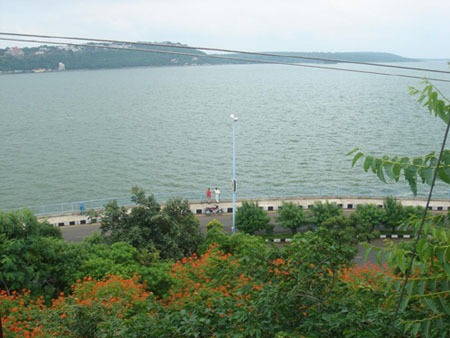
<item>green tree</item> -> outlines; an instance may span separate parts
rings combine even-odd
[[[262,254],[266,251],[267,246],[263,239],[259,236],[254,236],[244,233],[238,233],[232,236],[230,236],[224,231],[221,223],[215,219],[207,224],[207,231],[205,241],[199,248],[198,253],[203,255],[209,249],[210,245],[219,244],[224,252],[228,254],[229,253],[240,256],[245,256],[247,260],[251,260],[255,253]]]
[[[236,226],[238,230],[248,234],[253,234],[257,231],[264,230],[267,232],[273,232],[273,226],[270,222],[270,219],[266,212],[260,206],[259,208],[258,202],[250,201],[243,201],[242,206],[237,209],[236,214]]]
[[[59,239],[62,239],[62,235],[60,229],[51,225],[47,222],[39,222],[33,212],[27,209],[23,209],[15,212],[10,212],[8,213],[0,211],[0,234],[4,234],[7,239],[20,239],[34,236],[51,237]]]
[[[146,249],[139,250],[129,244],[122,242],[117,242],[110,245],[103,243],[101,237],[94,235],[80,243],[72,243],[68,250],[74,252],[72,256],[79,255],[78,266],[72,270],[70,284],[74,284],[76,280],[82,279],[85,277],[90,277],[96,280],[101,280],[105,278],[109,275],[114,275],[126,278],[132,278],[135,274],[139,276],[141,282],[145,282],[147,289],[159,296],[164,295],[174,281],[168,273],[170,269],[171,262],[161,261],[157,252],[150,252]]]
[[[59,292],[67,289],[72,269],[78,265],[76,259],[68,249],[69,245],[62,239],[60,230],[45,222],[39,222],[31,211],[26,209],[8,213],[0,212],[0,287],[8,292],[17,291],[24,289],[28,289],[39,295],[44,295],[50,298]]]
[[[283,201],[281,210],[279,210],[279,216],[277,219],[278,223],[284,228],[291,230],[293,234],[296,234],[298,228],[306,224],[308,220],[304,212],[302,207],[295,204],[291,202],[287,202]]]
[[[401,203],[392,197],[387,197],[384,201],[385,220],[384,225],[392,230],[392,234],[396,230],[398,226],[404,222],[406,218],[406,214],[404,209]]]
[[[313,218],[313,223],[317,226],[321,226],[323,222],[330,218],[341,216],[343,215],[342,208],[335,203],[331,203],[327,200],[324,204],[320,201],[315,202],[312,207],[311,210]]]
[[[178,259],[186,255],[192,254],[203,239],[199,229],[199,223],[196,217],[191,213],[188,201],[177,198],[171,199],[167,202],[165,208],[161,210],[160,206],[156,201],[153,195],[147,197],[141,188],[135,187],[132,190],[132,201],[137,204],[129,213],[126,208],[118,206],[116,201],[111,202],[106,205],[104,214],[101,224],[101,231],[109,243],[122,242],[126,242],[139,249],[146,249],[150,251],[159,251],[162,258],[167,258]]]
[[[356,245],[360,239],[360,233],[357,228],[351,226],[348,218],[342,215],[328,218],[324,220],[319,228],[321,230],[325,229],[329,232],[326,234],[332,239],[333,239],[335,243],[352,249],[347,250],[347,260],[349,261],[355,257],[357,250]]]
[[[382,226],[385,221],[385,211],[381,208],[374,204],[359,204],[356,209],[350,216],[350,223],[354,228],[358,230],[359,234],[359,239],[363,241],[369,241],[379,236],[379,231],[375,230],[378,227]]]
[[[424,208],[421,206],[405,206],[404,209],[404,211],[406,219],[415,218],[420,218],[422,217],[424,212]]]

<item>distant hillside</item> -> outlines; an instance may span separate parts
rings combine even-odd
[[[304,62],[325,63],[320,61],[285,58],[266,57],[236,54],[227,54],[222,56],[238,57],[248,60],[243,62],[205,57],[206,53],[196,50],[171,47],[159,47],[136,45],[110,45],[108,46],[156,49],[177,52],[187,52],[195,56],[151,53],[138,51],[124,51],[87,46],[70,46],[66,47],[44,46],[29,48],[21,48],[0,49],[0,72],[18,72],[45,71],[56,70],[62,67],[67,70],[133,67],[152,66],[182,66],[191,65],[253,63],[248,59],[271,60],[290,62]],[[315,52],[311,53],[273,52],[277,54],[328,58],[357,61],[376,62],[390,62],[411,61],[415,60],[388,53],[357,52],[351,53],[323,53]],[[165,42],[173,46],[188,47],[182,44]]]
[[[41,69],[50,70],[58,70],[58,63],[63,63],[66,70],[83,69],[118,68],[126,67],[153,66],[184,65],[201,64],[205,61],[199,57],[178,55],[164,54],[135,51],[122,51],[114,49],[109,49],[90,47],[67,47],[41,46],[36,48],[10,49],[0,49],[0,71],[8,72],[19,71],[29,71]],[[196,50],[166,47],[147,47],[139,45],[113,45],[116,47],[125,47],[157,49],[178,52],[186,52],[191,54],[204,55],[204,53]]]
[[[390,53],[374,52],[323,52],[264,52],[270,54],[284,55],[287,57],[278,57],[258,56],[238,54],[217,54],[219,55],[249,59],[255,59],[288,62],[300,62],[305,63],[309,62],[314,63],[333,63],[335,62],[319,61],[304,59],[294,59],[287,56],[299,56],[323,58],[363,62],[405,62],[418,61],[418,60],[407,58]]]

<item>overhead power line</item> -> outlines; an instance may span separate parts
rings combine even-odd
[[[38,40],[7,38],[0,38],[0,40],[34,43],[57,45],[74,46],[88,48],[95,48],[119,50],[144,52],[176,55],[180,55],[196,57],[220,59],[250,63],[275,64],[299,67],[320,69],[351,72],[386,76],[407,78],[423,80],[425,79],[435,81],[446,82],[450,83],[450,80],[443,79],[402,74],[398,74],[372,71],[359,70],[346,68],[342,68],[295,63],[284,62],[280,61],[268,60],[253,59],[207,54],[199,54],[193,53],[162,50],[143,48],[120,47],[108,45],[86,44]],[[171,45],[164,45],[164,47],[174,47]]]
[[[288,55],[272,53],[256,52],[229,49],[206,47],[174,45],[161,43],[147,42],[134,42],[121,40],[75,37],[31,34],[0,32],[0,35],[43,38],[71,40],[88,41],[103,42],[114,43],[142,45],[158,47],[167,47],[185,49],[191,49],[207,51],[211,51],[241,54],[258,56],[277,57],[297,59],[321,61],[343,63],[365,65],[369,66],[390,68],[407,70],[431,72],[450,74],[450,71],[431,69],[416,67],[393,65],[347,60],[330,58],[294,55]]]

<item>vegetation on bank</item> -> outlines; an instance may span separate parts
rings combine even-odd
[[[119,47],[158,50],[169,52],[182,52],[192,54],[188,55],[153,53],[142,51],[123,51],[116,49],[109,49],[81,46],[58,47],[45,45],[36,47],[21,48],[22,54],[14,56],[8,54],[8,49],[0,49],[0,72],[29,71],[36,69],[57,70],[60,62],[64,64],[66,70],[85,69],[96,69],[155,66],[171,66],[229,64],[252,63],[251,59],[270,61],[303,62],[324,63],[320,61],[301,59],[293,59],[288,56],[298,56],[331,58],[355,61],[378,62],[396,62],[415,61],[394,54],[365,52],[353,53],[321,53],[317,52],[307,53],[292,53],[276,52],[286,57],[265,57],[234,54],[225,56],[241,58],[245,61],[238,61],[204,57],[205,53],[199,50],[184,48],[177,48],[169,46],[186,47],[179,43],[164,42],[168,47],[138,45],[139,44],[114,44],[113,47]],[[98,43],[97,45],[110,45]]]
[[[348,220],[337,206],[329,203],[314,205],[311,214],[311,231],[296,234],[290,244],[279,248],[267,244],[257,236],[241,233],[229,237],[216,219],[208,225],[205,238],[198,233],[198,222],[189,211],[188,202],[177,199],[169,201],[163,210],[139,188],[133,188],[133,200],[137,206],[129,214],[113,202],[106,207],[101,234],[97,234],[80,243],[68,243],[63,240],[59,229],[38,221],[32,213],[26,210],[10,213],[0,212],[0,313],[4,337],[47,337],[56,336],[79,337],[300,337],[447,337],[450,331],[450,314],[448,305],[450,274],[450,224],[447,215],[427,216],[423,228],[416,214],[421,210],[401,207],[395,200],[387,200],[383,209],[371,205],[361,206]],[[381,248],[367,244],[366,257],[373,249],[380,264],[383,257],[387,265],[368,265],[361,267],[352,265],[356,243],[362,238],[369,239],[380,220],[393,229],[409,228],[416,233],[421,230],[421,238],[417,242],[407,241]],[[256,227],[267,230],[267,220],[258,206],[248,204],[240,224],[252,234]],[[284,204],[279,221],[292,231],[305,222],[305,214],[295,206]],[[405,167],[419,167],[418,162],[404,162]],[[398,309],[398,317],[391,330],[392,318]],[[405,178],[410,181],[413,175],[408,171]],[[252,220],[251,228],[246,219]]]
[[[214,219],[208,224],[206,237],[200,235],[196,218],[190,213],[187,201],[170,200],[162,211],[152,196],[146,196],[142,189],[133,188],[133,199],[137,205],[129,214],[112,202],[106,207],[102,225],[102,234],[95,234],[80,243],[68,243],[63,240],[59,229],[38,221],[30,211],[24,210],[13,213],[0,213],[0,310],[5,337],[41,337],[54,336],[81,337],[107,337],[115,335],[134,337],[150,336],[185,337],[237,336],[248,337],[307,337],[338,336],[361,337],[386,335],[398,296],[399,282],[404,274],[404,262],[397,258],[408,256],[409,244],[390,245],[390,251],[403,254],[387,256],[388,265],[383,267],[372,265],[357,267],[352,264],[359,237],[368,238],[374,220],[386,219],[379,207],[362,205],[350,218],[343,217],[341,208],[331,203],[316,204],[309,218],[314,220],[311,230],[294,236],[290,245],[279,248],[267,244],[260,237],[242,233],[230,236],[224,232],[221,223]],[[394,332],[396,336],[410,336],[406,329],[421,332],[426,336],[441,335],[449,329],[449,314],[445,312],[448,294],[443,291],[448,280],[448,251],[427,252],[435,243],[448,248],[448,221],[445,216],[431,221],[427,233],[434,235],[423,244],[427,249],[420,252],[421,264],[416,266],[410,291],[411,305],[402,309],[401,319]],[[305,225],[304,218],[290,211],[282,220],[292,226],[296,220]],[[258,207],[246,211],[245,216],[258,219],[266,213]],[[437,321],[433,326],[422,327],[421,319],[430,317]],[[416,227],[415,216],[409,218],[409,227]],[[439,237],[435,237],[434,226],[439,226]],[[377,248],[377,256],[381,257],[383,249]],[[282,210],[289,211],[287,202]]]

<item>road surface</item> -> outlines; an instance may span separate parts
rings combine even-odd
[[[100,232],[100,224],[96,224],[78,225],[61,227],[63,238],[70,242],[79,242],[94,233],[95,231]],[[231,234],[232,214],[223,214],[221,215],[216,215],[212,216],[200,215],[197,216],[200,222],[200,229],[204,234],[206,231],[206,224],[215,218],[222,223],[226,232]],[[364,264],[364,247],[358,244],[358,253],[355,259],[356,263],[361,266]],[[278,212],[268,212],[272,224],[276,223],[275,220],[278,215]],[[368,262],[376,264],[376,259],[374,251],[373,249],[368,258]],[[383,246],[386,241],[378,239],[372,242],[375,246]],[[286,233],[286,230],[276,225],[275,226],[274,233]]]

